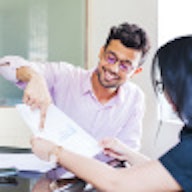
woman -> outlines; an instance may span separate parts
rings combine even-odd
[[[83,157],[66,150],[48,141],[39,138],[33,139],[32,144],[34,153],[44,160],[49,160],[52,156],[56,157],[58,163],[72,172],[80,178],[90,183],[101,191],[113,191],[122,192],[126,191],[137,192],[156,192],[181,191],[192,192],[192,155],[191,151],[192,145],[192,67],[192,36],[185,36],[172,40],[160,48],[157,52],[154,58],[152,68],[152,79],[155,91],[159,91],[163,92],[171,105],[183,122],[184,126],[180,134],[180,142],[158,160],[151,160],[143,155],[135,152],[131,150],[117,140],[105,139],[101,142],[105,153],[120,160],[126,160],[132,165],[131,168],[116,169],[96,160]],[[158,89],[160,84],[162,90]]]

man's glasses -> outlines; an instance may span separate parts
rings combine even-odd
[[[118,61],[119,65],[119,69],[124,72],[128,73],[132,71],[132,69],[133,71],[135,67],[133,67],[133,65],[129,62],[131,61],[125,60],[119,60],[117,56],[116,57],[115,53],[111,52],[104,52],[104,60],[109,64],[116,64]]]

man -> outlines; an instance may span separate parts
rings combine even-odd
[[[5,78],[14,82],[19,86],[24,88],[23,102],[34,108],[39,108],[41,112],[41,127],[43,127],[46,115],[46,111],[50,103],[52,102],[89,133],[98,140],[108,137],[115,137],[126,143],[133,149],[138,150],[140,145],[140,140],[142,129],[142,119],[144,112],[144,96],[141,90],[134,84],[128,81],[130,77],[139,72],[144,61],[147,53],[150,47],[147,35],[143,29],[133,24],[124,23],[116,27],[111,28],[109,35],[104,46],[100,49],[98,66],[94,69],[88,70],[77,68],[72,65],[63,62],[57,63],[41,64],[27,61],[19,57],[13,57],[9,56],[5,57],[0,60],[0,72]]]

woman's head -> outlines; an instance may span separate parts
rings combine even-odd
[[[192,126],[192,35],[190,36],[180,37],[170,41],[158,49],[158,50],[153,60],[152,69],[152,79],[154,88],[156,92],[158,91],[157,86],[162,85],[163,90],[167,95],[175,107],[178,113],[179,117],[183,120],[186,125]]]

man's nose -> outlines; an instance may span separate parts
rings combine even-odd
[[[119,61],[117,61],[117,62],[111,65],[110,66],[111,71],[115,73],[118,73],[119,71]]]

